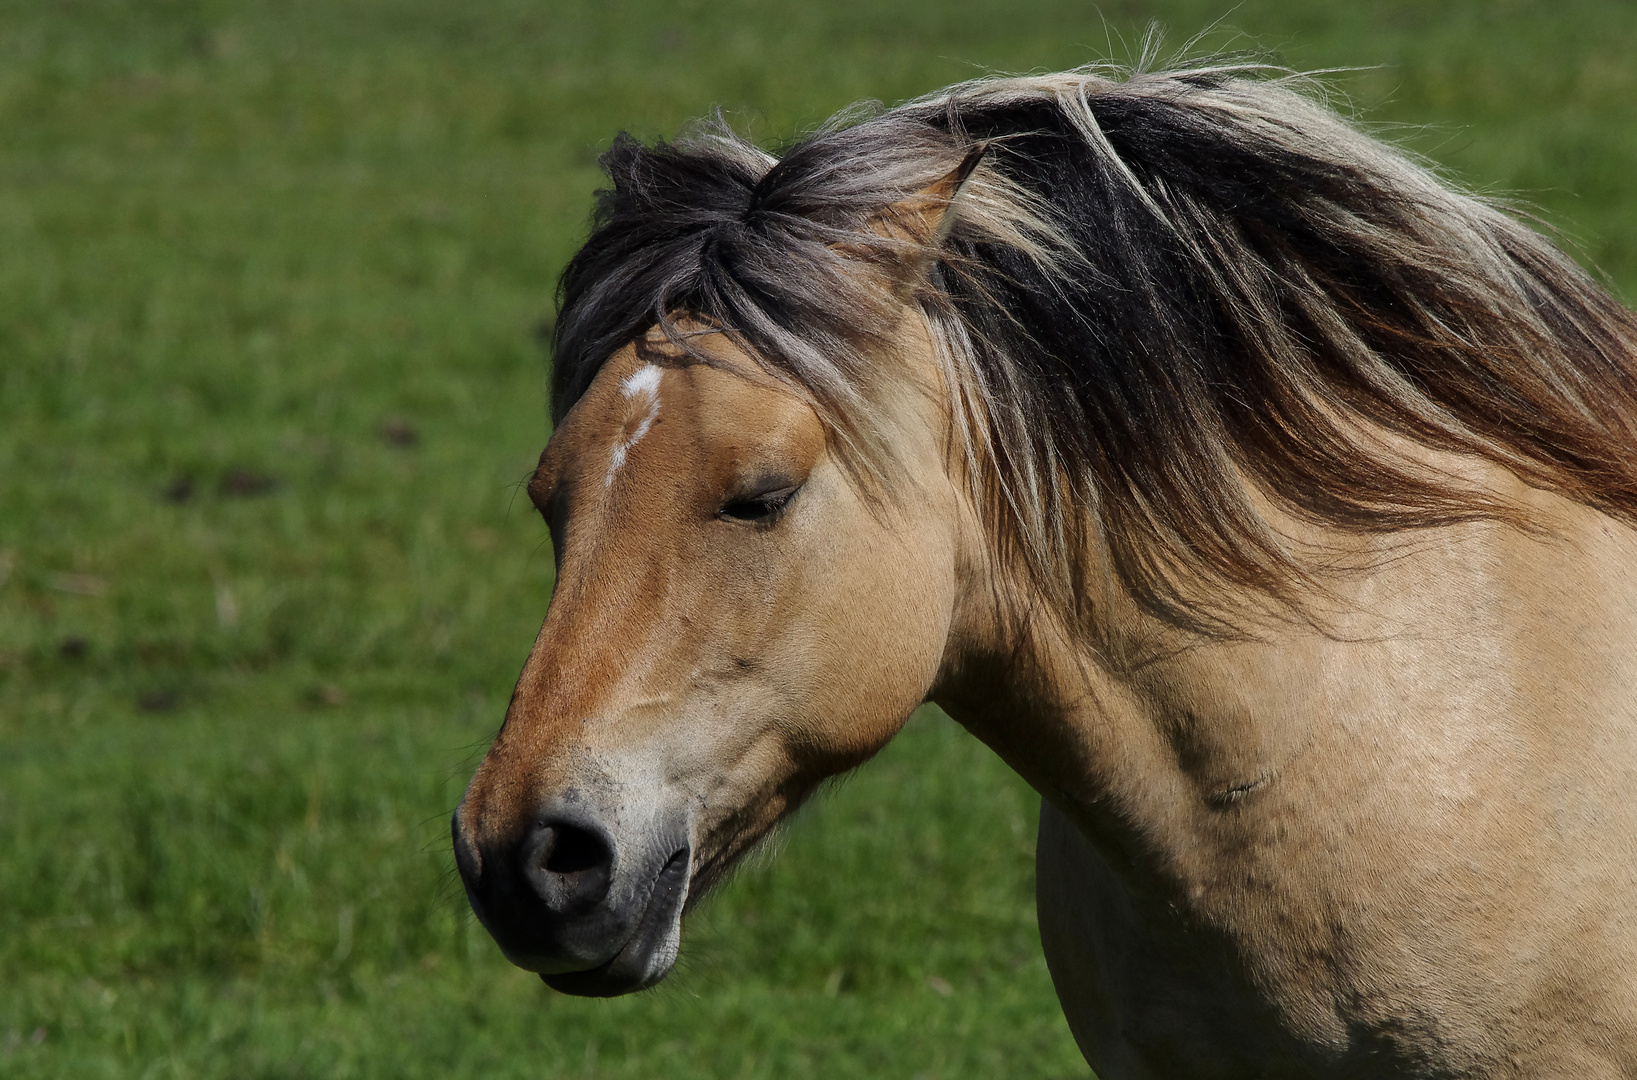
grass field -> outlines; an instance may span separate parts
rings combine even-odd
[[[755,136],[778,142],[856,98],[900,99],[987,69],[1054,68],[1121,53],[1155,17],[1180,41],[1228,12],[1229,4],[851,0],[796,5],[490,0],[287,0],[281,3],[0,1],[0,1074],[9,1077],[1085,1077],[1039,955],[1032,905],[1033,795],[976,741],[933,713],[812,808],[691,922],[680,969],[657,991],[605,1003],[559,997],[505,963],[468,914],[447,854],[446,817],[495,728],[552,586],[545,532],[518,491],[547,435],[539,329],[557,272],[582,234],[599,148],[620,128],[659,137],[718,103]],[[1620,0],[1335,2],[1246,0],[1230,22],[1294,67],[1365,66],[1336,80],[1370,121],[1409,126],[1399,136],[1470,182],[1530,199],[1632,298],[1637,290],[1637,8]]]

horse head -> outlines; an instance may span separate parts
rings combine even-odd
[[[927,695],[944,656],[960,579],[960,498],[943,467],[945,444],[935,383],[902,392],[893,438],[898,475],[885,485],[863,485],[835,452],[817,414],[799,392],[771,377],[724,335],[693,326],[688,349],[678,349],[656,331],[610,358],[555,432],[527,490],[551,529],[558,565],[555,593],[494,745],[472,780],[452,824],[457,860],[472,906],[509,958],[564,992],[607,996],[649,986],[665,975],[676,956],[683,911],[821,782],[880,750]]]

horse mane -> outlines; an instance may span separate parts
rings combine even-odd
[[[1410,466],[1369,430],[1497,463],[1529,484],[1637,522],[1637,319],[1566,256],[1499,205],[1464,191],[1335,114],[1301,77],[1245,64],[1117,74],[1103,68],[965,83],[893,109],[851,109],[775,159],[715,120],[675,143],[644,146],[622,134],[601,160],[614,185],[599,193],[590,237],[561,278],[554,358],[554,407],[560,419],[612,353],[656,324],[686,348],[684,316],[721,329],[815,406],[845,459],[867,476],[884,476],[890,450],[871,407],[891,371],[885,352],[908,302],[930,327],[981,504],[990,508],[996,549],[1020,557],[1047,595],[1079,606],[1096,565],[1153,613],[1196,630],[1230,625],[1211,598],[1236,585],[1291,604],[1317,573],[1258,510],[1257,495],[1309,522],[1360,532],[1416,529],[1517,513],[1463,484]],[[935,232],[882,227],[883,220],[963,170],[969,171]]]

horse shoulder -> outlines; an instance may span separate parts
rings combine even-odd
[[[1571,1060],[1584,1076],[1637,1068],[1621,1048],[1637,1041],[1637,621],[1637,534],[1626,525],[1547,493],[1520,491],[1545,527],[1533,533],[1486,521],[1396,538],[1353,583],[1346,613],[1323,631],[1296,625],[1261,639],[1184,648],[1140,669],[1134,695],[1161,751],[1131,774],[1093,784],[1114,798],[1043,812],[1038,883],[1043,942],[1077,1037],[1103,1076],[1279,1075],[1231,1067],[1238,1059],[1303,1075],[1371,1075],[1371,1060],[1395,1076],[1411,1060],[1488,1075],[1545,1075]],[[1119,806],[1124,850],[1098,842],[1110,806]]]

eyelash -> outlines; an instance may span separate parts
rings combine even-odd
[[[754,524],[769,525],[778,520],[801,488],[796,486],[788,488],[730,500],[717,512],[720,518]]]

